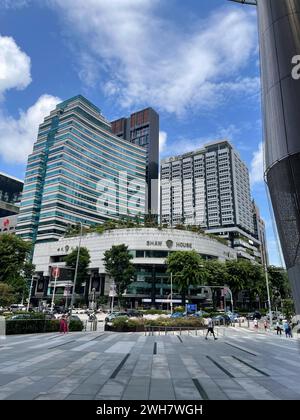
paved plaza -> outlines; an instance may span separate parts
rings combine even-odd
[[[220,328],[217,342],[212,339],[205,340],[202,331],[199,335],[175,334],[147,336],[142,333],[125,333],[93,332],[71,333],[62,336],[56,333],[28,335],[8,336],[0,341],[0,399],[59,400],[83,400],[195,400],[260,399],[264,400],[283,399],[300,399],[300,357],[298,340],[237,328],[230,327],[225,329]]]

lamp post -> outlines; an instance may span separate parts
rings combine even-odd
[[[58,266],[56,266],[52,271],[52,276],[54,273],[54,286],[52,296],[51,308],[50,310],[52,314],[54,307],[54,305],[55,294],[56,288],[57,280],[60,274],[60,271]]]
[[[267,267],[266,263],[265,261],[264,267],[266,283],[267,293],[268,300],[269,314],[270,322],[270,326],[272,329],[273,321],[272,316],[271,303],[270,294],[269,283]]]
[[[90,309],[94,310],[95,308],[94,307],[95,293],[96,289],[94,287],[92,290],[92,308]]]
[[[33,286],[33,282],[36,277],[37,276],[32,275],[31,280],[29,293],[27,307],[27,312],[29,311],[30,303],[32,292]]]
[[[111,311],[109,312],[113,313],[114,303],[114,297],[116,293],[116,286],[115,282],[113,282],[110,287],[110,290],[109,295],[112,299],[111,300]]]
[[[73,304],[74,306],[75,291],[77,278],[79,261],[81,244],[82,237],[82,233],[83,227],[82,222],[80,222],[80,233],[78,250],[77,255],[75,270],[73,286],[72,291],[71,303],[70,310],[70,316],[72,316]]]

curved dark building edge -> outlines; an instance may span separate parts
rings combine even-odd
[[[257,0],[261,62],[262,96],[264,119],[265,156],[266,164],[266,178],[271,198],[285,260],[296,306],[296,313],[300,315],[300,103],[300,80],[292,78],[292,58],[300,53],[300,0]]]

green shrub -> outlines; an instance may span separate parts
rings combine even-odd
[[[176,318],[174,319],[161,317],[155,320],[139,319],[133,319],[125,317],[119,317],[114,319],[110,325],[106,325],[106,330],[119,331],[117,332],[138,331],[144,331],[146,327],[163,327],[167,328],[170,327],[193,328],[204,328],[204,320],[201,318]]]
[[[170,312],[171,311],[156,309],[147,309],[149,310],[145,310],[141,311],[146,315],[147,314],[153,315],[158,314],[158,315],[165,314],[169,314]]]
[[[12,320],[8,319],[6,322],[6,335],[19,334],[44,333],[45,332],[59,332],[59,326],[60,320],[31,319],[25,320]],[[82,331],[84,327],[83,321],[70,320],[69,331]]]

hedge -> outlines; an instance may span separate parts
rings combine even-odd
[[[165,318],[161,317],[155,320],[136,319],[136,320],[125,317],[119,317],[114,319],[111,323],[105,325],[105,330],[110,331],[122,332],[137,331],[145,331],[145,327],[152,327],[156,326],[163,327],[170,327],[193,328],[204,328],[204,323],[203,319],[199,318],[174,318],[176,319],[169,318]]]
[[[19,334],[43,333],[48,332],[59,332],[59,327],[60,321],[58,320],[33,319],[26,320],[6,320],[6,335]],[[71,320],[69,326],[69,331],[82,331],[84,327],[82,321]]]

